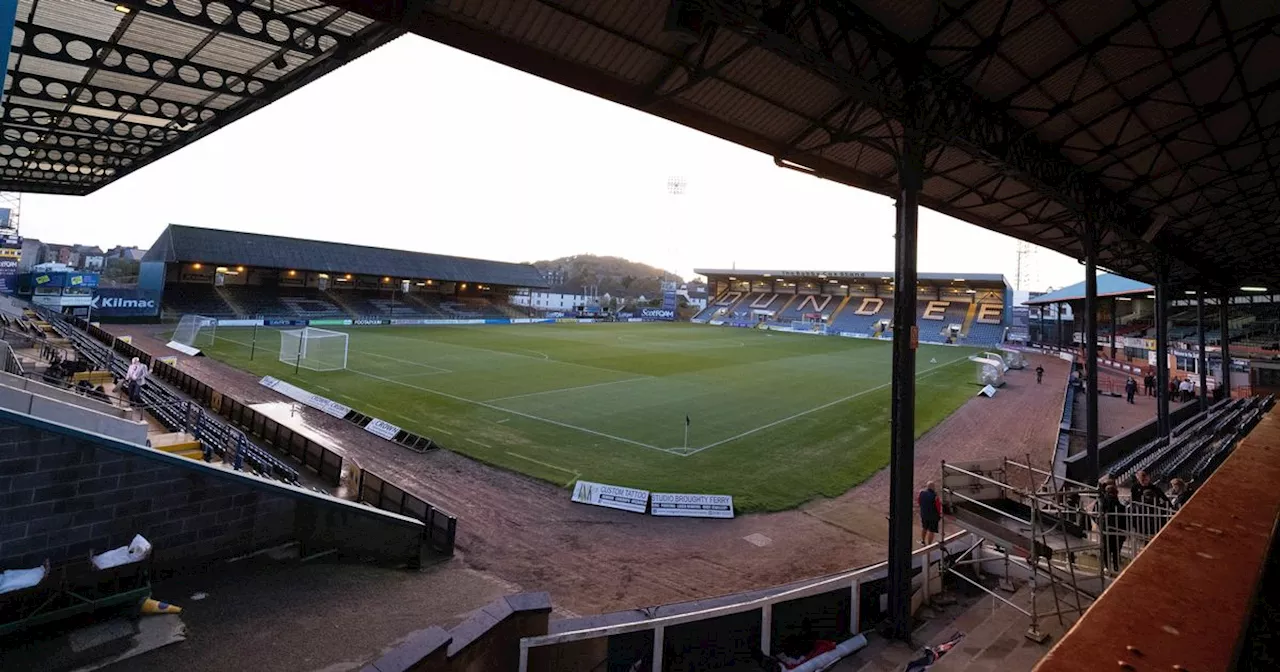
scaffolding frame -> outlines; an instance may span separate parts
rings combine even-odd
[[[1027,454],[1024,463],[1008,457],[969,463],[964,467],[942,461],[941,495],[954,523],[974,534],[978,541],[964,551],[950,558],[944,571],[976,587],[1031,619],[1025,636],[1040,643],[1048,637],[1039,627],[1044,618],[1055,617],[1065,626],[1065,614],[1082,614],[1096,596],[1081,588],[1080,557],[1095,553],[1099,588],[1104,588],[1107,580],[1102,539],[1091,531],[1100,529],[1097,513],[1089,510],[1088,503],[1098,501],[1098,487],[1063,477],[1035,467]],[[985,545],[996,547],[1003,556],[1006,577],[1014,565],[1031,575],[1030,609],[1018,605],[959,570],[967,565],[980,565],[992,561],[973,552]],[[1041,604],[1037,594],[1048,587],[1053,608]],[[996,506],[1004,500],[1026,508],[1026,516],[1013,512],[1010,505]],[[1012,476],[1025,473],[1028,487],[1016,485]],[[1040,489],[1033,489],[1039,477],[1047,477]]]

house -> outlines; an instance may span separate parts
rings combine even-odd
[[[104,265],[105,255],[103,251],[97,246],[90,246],[76,245],[75,249],[79,256],[80,264],[76,267],[82,270],[86,270],[101,271]]]

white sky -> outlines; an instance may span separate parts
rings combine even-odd
[[[531,261],[583,253],[620,256],[691,275],[694,267],[883,271],[893,269],[893,204],[890,199],[773,166],[772,158],[655,117],[572,90],[414,36],[402,38],[246,118],[87,197],[23,196],[22,234],[45,242],[149,246],[168,222],[512,261]],[[919,240],[921,272],[1000,273],[1015,282],[1015,240],[921,209]],[[1068,257],[1037,248],[1026,290],[1065,286],[1083,280],[1083,267]],[[682,176],[688,185],[683,197],[667,194],[671,176]]]

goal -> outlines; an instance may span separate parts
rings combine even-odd
[[[193,314],[188,314],[181,317],[171,341],[193,348],[202,349],[213,345],[216,333],[217,319]]]
[[[348,340],[348,333],[308,327],[302,329],[281,331],[281,340],[279,362],[316,371],[331,371],[345,369],[347,364]]]

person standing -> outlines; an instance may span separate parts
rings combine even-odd
[[[1114,483],[1108,483],[1104,489],[1099,508],[1099,513],[1101,517],[1101,527],[1105,543],[1105,550],[1104,567],[1109,566],[1116,572],[1120,571],[1121,550],[1123,545],[1125,530],[1127,529],[1124,505],[1119,501],[1118,490]]]
[[[146,365],[141,363],[138,357],[133,357],[125,375],[125,388],[131,402],[136,403],[141,403],[141,392],[146,380],[146,376],[148,372]]]
[[[927,546],[932,544],[937,533],[942,515],[942,504],[937,495],[934,481],[929,481],[918,496],[918,503],[920,511],[921,525],[921,546]]]
[[[1135,404],[1134,398],[1137,390],[1137,384],[1135,378],[1130,377],[1126,380],[1125,387],[1126,396],[1128,404]]]
[[[1039,364],[1035,370],[1036,376],[1036,380],[1037,384],[1041,384],[1044,373],[1044,368],[1041,366]]]

